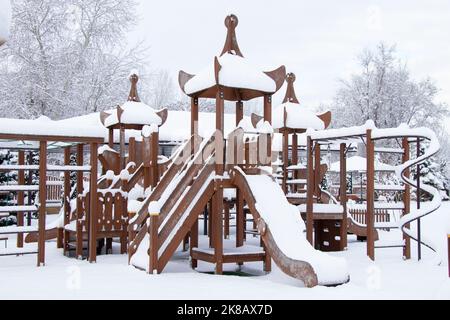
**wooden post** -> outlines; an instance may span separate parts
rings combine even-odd
[[[199,219],[197,218],[191,229],[190,236],[190,242],[191,258],[194,248],[198,248],[199,244]],[[191,262],[191,266],[193,269],[197,268],[198,264],[198,261],[194,259],[192,259]]]
[[[125,151],[126,147],[125,138],[125,129],[121,124],[120,129],[120,163],[121,165],[120,170],[124,169],[126,165],[125,158]]]
[[[403,215],[406,215],[410,213],[411,199],[411,189],[410,185],[405,183],[405,189],[403,194],[403,198],[404,206]],[[405,246],[403,250],[403,254],[404,258],[408,260],[411,259],[411,240],[409,236],[403,233],[403,235],[405,242]],[[404,152],[402,162],[405,163],[410,160],[410,146],[408,138],[403,138],[402,145]],[[404,173],[405,178],[410,178],[410,169],[407,169]],[[409,228],[410,226],[409,224],[405,227]]]
[[[159,213],[150,213],[149,234],[149,238],[150,242],[149,247],[149,270],[148,270],[150,274],[157,274],[158,266],[158,252],[159,248],[158,243],[158,223]]]
[[[83,214],[82,199],[80,196],[84,191],[84,185],[83,172],[80,171],[76,173],[77,179],[77,220],[80,220]],[[84,166],[84,145],[80,144],[77,147],[77,166]],[[78,239],[78,234],[77,236],[76,255],[77,259],[81,259],[83,256],[83,250],[82,246],[83,242],[83,239]]]
[[[244,235],[245,229],[244,227],[246,219],[244,211],[244,204],[243,195],[241,191],[237,189],[236,200],[236,247],[242,247],[244,244]]]
[[[298,149],[298,137],[297,133],[293,132],[295,133],[292,136],[292,163],[293,165],[297,165],[299,164]],[[293,173],[293,179],[296,180],[299,178],[298,174],[298,170],[294,170]],[[295,194],[298,190],[298,185],[293,185],[293,191]]]
[[[347,177],[346,150],[346,144],[341,144],[340,147],[340,201],[343,208],[343,218],[340,231],[341,244],[340,248],[342,251],[346,249],[348,245],[347,230],[347,183],[346,175]]]
[[[90,189],[89,228],[89,263],[96,263],[97,251],[97,233],[98,199],[97,189],[98,187],[97,183],[98,165],[98,143],[91,143],[90,147],[91,151],[91,156],[90,163],[91,161],[90,184]]]
[[[64,174],[63,197],[64,212],[64,216],[63,221],[64,227],[70,223],[70,216],[71,212],[70,203],[71,183],[70,178],[70,171],[65,171]],[[65,232],[63,228],[59,228],[58,231],[57,246],[60,250],[62,247],[66,255],[67,246],[70,236],[69,232]],[[70,166],[71,147],[65,147],[64,150],[64,166]]]
[[[109,133],[108,144],[110,148],[114,148],[114,129],[110,128],[108,132]]]
[[[198,98],[192,98],[191,101],[191,135],[193,136],[198,133],[199,112],[199,102]]]
[[[417,167],[416,171],[417,183],[417,209],[420,210],[421,208],[421,178],[420,180],[421,172],[421,164],[418,164]],[[422,258],[421,235],[421,218],[417,219],[417,236],[418,254],[418,258],[419,262]],[[418,159],[421,155],[421,143],[420,138],[417,138],[416,152],[416,156]]]
[[[236,126],[238,126],[243,119],[244,117],[244,106],[242,101],[238,101],[237,103],[236,101]]]
[[[367,143],[366,141],[367,149],[367,186],[366,195],[367,207],[366,214],[367,236],[367,254],[371,260],[375,261],[375,246],[374,223],[374,211],[375,213],[374,204],[375,199],[374,182],[375,175],[374,160],[374,143],[372,139],[372,130],[367,130]]]
[[[18,184],[21,186],[25,185],[25,170],[18,170]],[[17,193],[17,205],[22,206],[24,205],[25,199],[25,194],[22,190]],[[18,212],[17,215],[17,226],[19,227],[23,227],[24,225],[24,212]],[[25,165],[25,152],[23,151],[19,151],[18,154],[18,162],[19,166]],[[17,247],[19,248],[23,248],[24,244],[24,235],[22,234],[18,234],[17,237]],[[28,192],[28,197],[30,197],[32,193]]]
[[[264,120],[272,124],[272,96],[269,95],[265,95],[264,98]]]
[[[27,181],[27,185],[32,185],[33,183],[33,172],[35,171],[29,170],[28,173]],[[32,212],[28,212],[27,215],[27,221],[26,225],[29,226],[31,226],[32,220]],[[28,159],[27,163],[31,165],[33,162],[33,153],[31,152],[29,152],[27,157]],[[32,198],[30,193],[27,200],[27,203],[30,207],[32,204]]]
[[[47,166],[47,141],[40,141],[39,168],[39,204],[38,241],[38,261],[37,263],[38,267],[45,266],[45,255],[46,225],[46,196],[47,190],[46,186]]]
[[[216,265],[216,274],[223,274],[223,187],[219,184],[215,184],[216,191],[213,197],[213,210],[211,218],[214,216],[212,228],[215,229],[213,233]],[[216,98],[216,130],[222,134],[222,141],[216,140],[216,175],[224,175],[224,159],[220,156],[223,152],[224,117],[224,95],[221,87],[219,87]],[[219,137],[215,136],[217,140]]]
[[[282,184],[283,182],[282,188],[286,195],[289,192],[287,184],[288,176],[289,156],[289,134],[287,130],[288,129],[284,129],[283,134],[283,150],[282,154],[283,158],[283,179]]]
[[[307,168],[308,172],[307,179],[307,219],[306,223],[307,227],[307,239],[313,246],[313,237],[314,221],[313,217],[314,197],[314,175],[313,142],[310,136],[308,136],[307,145]]]
[[[320,185],[321,181],[320,182],[321,170],[321,148],[320,144],[317,143],[315,146],[314,153],[314,170],[315,168],[314,175],[314,193],[317,199],[320,199],[320,193],[321,193],[320,189]]]
[[[130,137],[129,141],[129,145],[128,156],[129,154],[128,161],[129,163],[133,162],[137,165],[139,165],[135,162],[137,161],[136,157],[137,153],[136,147],[136,138],[132,137]],[[130,173],[132,174],[135,172],[136,168],[130,168]]]
[[[159,148],[159,132],[153,132],[151,136],[151,175],[152,179],[151,184],[153,188],[156,188],[159,182],[159,168],[158,164]]]

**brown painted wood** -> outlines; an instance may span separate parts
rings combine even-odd
[[[98,163],[98,144],[92,143],[90,146],[91,159],[90,160],[91,164],[90,183],[90,195],[89,218],[89,263],[96,263],[97,253],[97,226],[98,206],[97,185]]]
[[[191,136],[194,136],[198,134],[199,114],[199,102],[198,98],[191,98]]]
[[[294,84],[296,80],[296,77],[294,73],[289,73],[286,75],[287,89],[286,94],[284,99],[283,102],[284,103],[285,103],[289,102],[298,104],[300,103],[296,96]]]
[[[64,199],[63,198],[64,208],[64,226],[68,225],[70,222],[71,209],[70,207],[71,185],[71,181],[70,172],[64,172],[64,189],[63,193]],[[71,147],[65,147],[64,150],[64,166],[70,165]],[[69,234],[63,231],[64,237],[63,236],[64,245],[63,243],[64,254],[66,254],[66,246],[69,241]]]
[[[22,190],[17,193],[17,205],[22,207],[25,203],[25,194]],[[24,226],[24,212],[17,212],[17,226],[19,227]],[[19,170],[18,173],[18,184],[21,185],[25,185],[25,171],[23,170]],[[25,152],[23,151],[19,151],[18,154],[18,164],[21,165],[25,165]],[[24,242],[24,238],[23,234],[18,234],[17,237],[17,247],[19,248],[23,248]]]
[[[308,170],[307,183],[307,217],[306,221],[307,229],[307,239],[313,246],[313,235],[314,221],[313,217],[314,213],[313,211],[314,197],[314,187],[315,183],[314,178],[314,173],[313,142],[310,136],[308,136],[307,145],[307,166]]]
[[[346,144],[341,144],[340,147],[340,202],[344,210],[344,217],[348,216],[347,215],[347,191],[346,193],[347,187],[347,165],[346,148]],[[348,247],[348,241],[347,236],[348,232],[347,227],[348,227],[347,223],[342,223],[340,231],[341,245],[340,249],[343,250]]]
[[[411,203],[411,187],[409,184],[405,184],[405,190],[403,193],[403,198],[404,206],[403,215],[406,215],[410,213]],[[402,143],[402,148],[404,149],[404,153],[402,157],[402,162],[404,163],[410,160],[410,144],[407,138],[403,138]],[[410,237],[405,234],[403,235],[405,242],[405,246],[403,250],[403,255],[405,259],[411,259],[411,241]],[[403,173],[406,178],[410,178],[410,169],[408,169]],[[410,227],[409,225],[406,225],[406,229]]]
[[[158,239],[158,215],[156,214],[151,214],[150,216],[149,233],[149,273],[158,273],[158,252],[159,248]]]
[[[38,267],[45,266],[45,245],[46,215],[46,200],[47,188],[46,184],[47,168],[47,142],[40,142],[39,163],[39,204],[39,216],[38,227],[39,231],[38,246],[38,259],[37,263]]]
[[[153,132],[151,136],[151,166],[150,164],[151,170],[151,184],[152,188],[156,188],[159,182],[160,177],[159,174],[158,155],[159,157],[159,132]]]
[[[287,168],[289,167],[289,135],[286,131],[283,134],[283,150],[282,154],[283,160],[283,176],[282,185],[283,191],[284,191],[286,195],[289,191],[287,185],[288,176],[288,172]]]
[[[238,126],[243,119],[244,117],[244,105],[242,101],[238,101],[237,103],[236,101],[236,126]]]
[[[367,225],[367,255],[371,260],[375,260],[375,249],[374,226],[374,211],[375,191],[374,189],[375,185],[374,178],[375,180],[374,155],[374,143],[372,139],[372,130],[367,130],[366,138],[367,160],[367,177],[366,175],[367,183],[367,193],[366,197],[367,205],[366,219]]]
[[[264,120],[272,124],[272,96],[270,95],[265,95],[264,98]]]

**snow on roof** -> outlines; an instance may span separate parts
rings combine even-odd
[[[11,7],[10,0],[0,0],[0,45],[4,43],[7,39],[9,36],[9,32],[11,17]]]
[[[120,107],[123,111],[119,122],[118,116],[118,112],[114,111],[110,116],[106,118],[105,123],[105,127],[110,127],[115,125],[119,123],[125,124],[148,125],[152,125],[154,124],[158,126],[162,124],[162,119],[157,114],[155,110],[149,106],[141,102],[128,101]]]
[[[191,116],[189,111],[176,111],[170,110],[168,116],[167,121],[160,129],[160,141],[169,142],[179,142],[184,141],[191,136]],[[99,129],[103,131],[105,136],[107,137],[108,131],[101,122],[99,112],[59,121],[60,124],[73,123],[81,123],[93,128]],[[215,113],[211,113],[199,112],[199,135],[206,137],[210,136],[215,130]],[[225,114],[224,121],[224,130],[226,136],[235,129],[235,114]],[[133,130],[126,130],[126,141],[128,141],[130,137],[140,138],[142,135],[141,131]],[[119,132],[116,130],[114,139],[116,144],[120,141]],[[248,117],[244,117],[245,123],[250,123],[250,119]],[[106,111],[112,113],[113,111]]]
[[[275,81],[257,67],[252,64],[246,59],[237,55],[226,53],[224,55],[218,58],[221,68],[219,72],[219,84],[226,87],[235,88],[255,90],[270,93],[276,92],[277,89]],[[189,80],[185,85],[184,90],[188,96],[213,87],[216,85],[215,70],[215,63],[213,62],[208,67]]]
[[[355,157],[348,158],[346,162],[347,170],[347,172],[366,172],[367,170],[367,159],[363,157],[357,156],[353,156]],[[375,170],[378,171],[395,171],[395,167],[378,161],[376,159],[375,164]],[[330,170],[332,172],[340,172],[340,163],[339,161],[332,164]]]
[[[299,104],[290,102],[286,102],[274,109],[273,114],[273,127],[276,129],[280,129],[286,127],[292,129],[305,129],[324,130],[325,126],[324,122],[313,112],[305,107],[304,107]],[[285,110],[287,114],[286,125],[284,122]]]
[[[30,135],[35,136],[39,135],[46,136],[61,136],[74,137],[105,138],[105,132],[101,127],[77,121],[66,120],[65,122],[53,121],[46,117],[40,117],[39,119],[33,120],[14,119],[0,118],[0,134],[15,135]]]

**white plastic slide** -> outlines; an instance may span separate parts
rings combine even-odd
[[[440,144],[434,132],[427,128],[410,128],[406,125],[402,125],[398,128],[390,129],[378,129],[373,131],[373,139],[377,139],[401,137],[413,137],[428,140],[429,144],[425,150],[424,154],[401,165],[396,167],[396,174],[407,184],[416,189],[417,189],[416,182],[412,179],[406,177],[405,174],[407,170],[417,165],[422,163],[429,158],[437,154],[440,149]],[[426,185],[422,183],[420,189],[432,196],[432,201],[422,203],[421,209],[411,209],[410,213],[402,217],[399,222],[399,228],[413,240],[418,241],[425,246],[434,251],[437,252],[439,248],[432,240],[423,237],[419,240],[417,235],[413,233],[409,227],[411,223],[417,220],[433,213],[439,209],[442,203],[442,198],[438,190],[430,185]],[[441,256],[442,252],[437,254]]]
[[[287,274],[304,282],[305,286],[312,287],[316,285],[338,285],[350,281],[346,259],[334,257],[314,249],[307,240],[305,234],[306,228],[297,208],[289,203],[283,191],[274,178],[268,175],[246,175],[241,169],[236,168],[233,173],[233,181],[242,193],[256,221],[264,242],[272,258],[279,268]]]

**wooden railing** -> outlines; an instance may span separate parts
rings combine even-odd
[[[143,240],[146,234],[146,228],[142,228],[146,222],[148,217],[148,208],[151,203],[159,200],[175,177],[186,167],[186,162],[190,159],[192,159],[192,144],[188,141],[181,149],[173,160],[168,169],[157,186],[150,195],[144,202],[138,213],[128,213],[132,216],[136,215],[132,220],[128,227],[129,249],[129,259],[133,256],[142,240]],[[201,137],[197,136],[193,137],[197,144],[201,141]],[[168,209],[167,205],[165,209],[166,210]]]
[[[362,225],[366,225],[366,217],[367,211],[363,209],[349,209],[349,212],[352,217],[354,221]],[[390,222],[390,215],[387,209],[379,209],[375,210],[374,219],[374,223]]]

